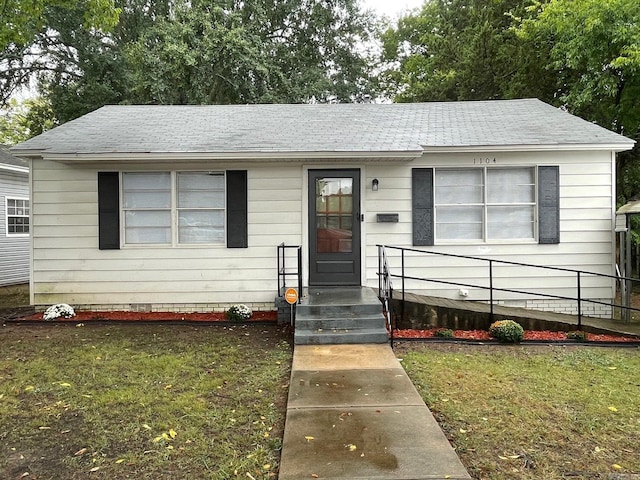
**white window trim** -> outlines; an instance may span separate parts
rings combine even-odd
[[[119,194],[120,210],[120,235],[122,248],[214,248],[226,248],[227,218],[226,213],[228,209],[227,201],[226,182],[226,170],[209,171],[200,169],[191,170],[185,169],[183,170],[141,170],[121,171],[119,182],[121,186]],[[167,243],[126,243],[126,227],[125,214],[127,210],[124,207],[124,176],[129,173],[141,173],[146,174],[169,173],[171,177],[171,197],[170,201],[171,233],[171,242]],[[223,210],[224,223],[223,242],[217,243],[179,243],[179,210],[177,206],[177,174],[186,172],[219,174],[223,176],[224,191],[223,196],[224,203]]]
[[[31,205],[29,197],[12,197],[7,196],[5,199],[5,227],[6,225],[5,235],[8,237],[29,237],[31,233]],[[15,233],[9,231],[9,217],[29,218],[29,233]],[[9,204],[8,206],[10,200],[19,201],[25,201],[29,202],[29,215],[9,215]]]
[[[538,244],[539,221],[538,214],[538,169],[537,165],[499,165],[501,166],[455,167],[450,167],[444,166],[434,167],[433,180],[434,201],[433,206],[434,245],[470,245],[511,244],[515,243],[522,244]],[[437,235],[437,216],[438,206],[447,206],[445,205],[438,205],[435,200],[435,193],[437,188],[436,181],[437,170],[472,170],[480,168],[483,172],[483,204],[465,204],[462,206],[469,205],[481,206],[483,208],[482,227],[482,238],[478,239],[439,239]],[[528,168],[533,169],[533,176],[534,202],[530,203],[506,204],[501,204],[497,203],[493,204],[488,204],[487,182],[487,171],[493,168],[502,169],[523,169]],[[487,211],[489,206],[507,206],[510,205],[529,205],[533,206],[533,238],[493,239],[487,239],[487,233],[488,226],[487,217]]]

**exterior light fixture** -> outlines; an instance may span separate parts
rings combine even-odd
[[[376,178],[375,177],[372,181],[372,191],[378,191],[379,185],[379,180]]]

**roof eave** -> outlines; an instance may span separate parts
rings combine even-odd
[[[14,173],[29,174],[29,168],[20,166],[1,163],[0,164],[0,170],[14,172]]]
[[[66,164],[94,163],[101,162],[124,163],[157,163],[181,161],[237,161],[260,162],[291,162],[303,160],[331,160],[398,161],[411,161],[422,156],[423,150],[392,151],[310,151],[282,152],[274,151],[216,152],[129,152],[57,153],[42,151],[36,153],[30,152],[29,156],[35,155],[44,159]]]
[[[449,146],[423,146],[424,153],[444,153],[485,152],[489,151],[494,152],[530,152],[567,151],[613,151],[618,152],[631,150],[636,142],[631,140],[627,143],[595,144],[541,144],[519,145],[471,145]]]

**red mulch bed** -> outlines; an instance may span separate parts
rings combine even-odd
[[[59,318],[54,321],[82,322],[91,321],[174,321],[197,322],[227,322],[224,312],[190,313],[158,312],[139,312],[117,311],[76,311],[76,316],[69,318]],[[277,311],[255,311],[247,322],[258,321],[277,321]],[[43,320],[43,312],[21,318],[18,320],[28,321]]]
[[[436,337],[435,332],[439,329],[421,330],[404,329],[394,331],[394,338],[399,340],[404,339],[445,339],[442,337]],[[546,331],[525,331],[524,338],[525,341],[567,341],[566,332]],[[455,330],[454,335],[455,339],[482,341],[493,341],[488,332],[484,330]],[[588,333],[588,342],[639,342],[640,338],[614,335],[608,335]]]

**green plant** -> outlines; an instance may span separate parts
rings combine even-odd
[[[524,330],[522,326],[513,320],[502,320],[494,322],[490,327],[489,332],[490,336],[502,343],[517,343],[523,340],[524,336]]]
[[[453,330],[446,328],[440,328],[436,330],[435,329],[434,335],[435,337],[448,338],[454,338],[455,335]]]
[[[575,340],[580,342],[584,342],[588,341],[588,336],[587,332],[581,331],[572,331],[570,332],[566,332],[566,338],[570,340]]]
[[[250,318],[252,314],[252,310],[247,306],[243,304],[237,304],[231,306],[225,313],[226,318],[233,321],[244,321]]]

